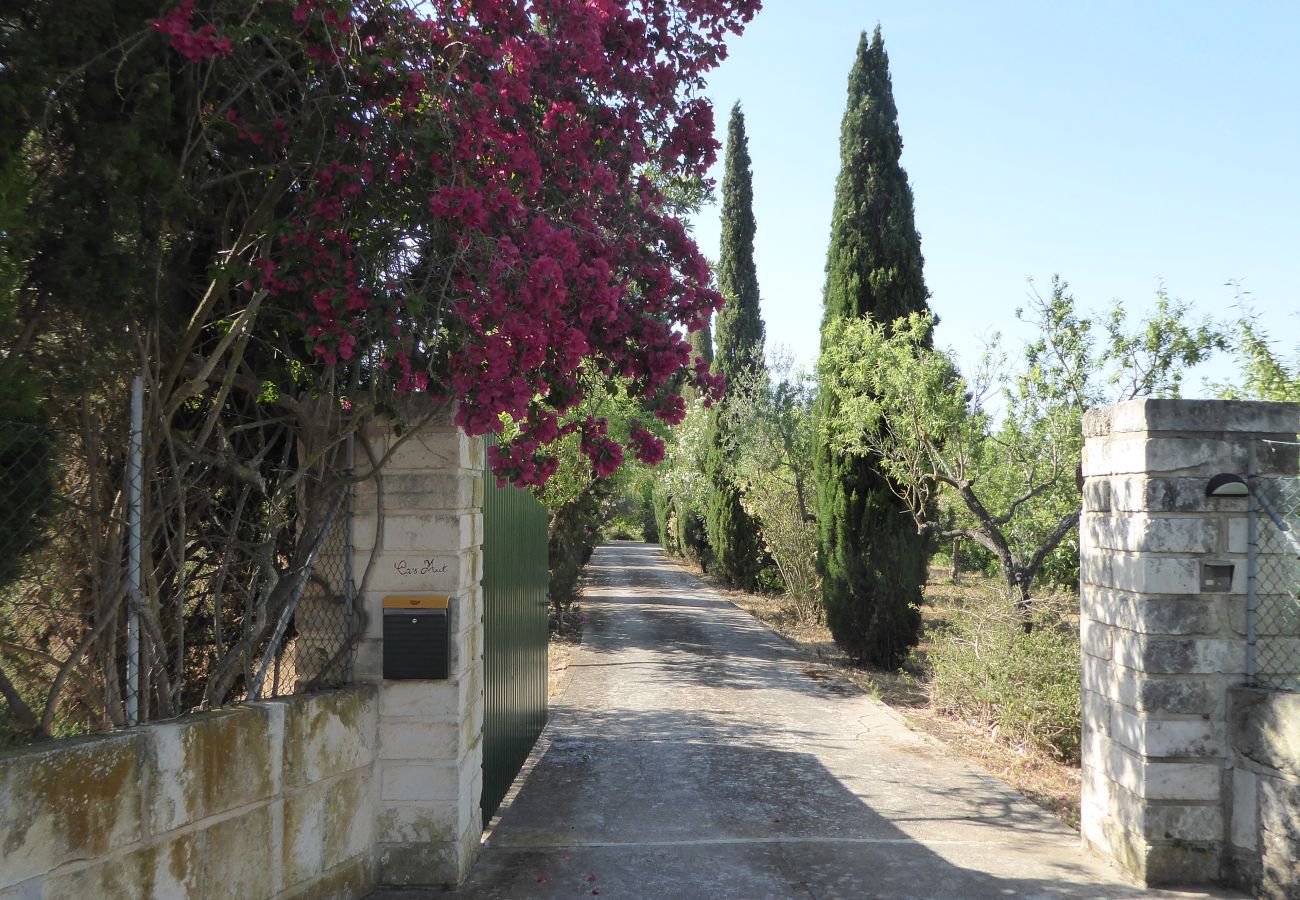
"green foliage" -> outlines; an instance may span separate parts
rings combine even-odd
[[[1036,601],[1030,615],[1034,627],[1027,631],[1015,597],[1006,593],[991,601],[973,601],[956,611],[947,627],[938,631],[926,655],[931,671],[931,696],[934,707],[995,729],[1001,739],[1015,745],[1028,745],[1068,762],[1078,762],[1080,732],[1080,646],[1077,628],[1070,624],[1073,598]]]
[[[1284,357],[1254,314],[1248,311],[1233,326],[1233,344],[1243,376],[1241,384],[1215,385],[1219,393],[1223,398],[1300,402],[1300,344],[1294,348],[1289,360]]]
[[[645,467],[634,461],[627,462],[612,474],[603,478],[594,475],[589,458],[581,450],[581,434],[575,432],[558,443],[554,449],[559,461],[559,468],[543,487],[533,490],[549,512],[548,548],[550,565],[549,593],[553,612],[558,621],[578,598],[582,573],[596,547],[605,536],[636,536],[644,532],[646,516],[653,525],[654,516],[649,497],[638,499],[638,485],[646,480]],[[615,440],[626,441],[629,431],[654,420],[627,392],[599,393],[592,390],[582,402],[582,409],[591,415],[605,418],[609,423],[609,436]],[[505,437],[512,436],[507,427]]]
[[[870,40],[863,33],[849,80],[847,108],[842,122],[841,158],[827,259],[823,317],[823,354],[831,347],[841,321],[864,318],[886,323],[927,309],[919,235],[915,229],[911,189],[900,163],[902,145],[883,42],[878,26]],[[919,636],[921,588],[926,574],[926,542],[911,520],[906,506],[873,459],[827,446],[816,457],[818,560],[827,623],[840,647],[855,660],[886,668],[895,668]],[[845,398],[843,392],[820,392],[818,417],[834,421]]]
[[[841,166],[837,181],[830,243],[827,259],[823,322],[844,317],[869,315],[884,323],[925,308],[928,295],[923,276],[923,259],[915,226],[912,192],[900,163],[902,143],[883,40],[878,26],[870,40],[862,33],[848,85],[848,102],[841,129]]]
[[[45,521],[53,503],[56,485],[55,452],[53,434],[28,383],[19,377],[0,381],[0,588],[5,587],[21,573],[24,559],[41,542]]]
[[[726,378],[731,392],[763,370],[764,329],[759,310],[759,291],[753,247],[756,224],[753,212],[752,176],[743,114],[738,103],[733,107],[729,124],[722,197],[720,260],[717,269],[719,288],[726,301],[717,317],[715,369]],[[730,475],[737,442],[730,430],[726,409],[733,400],[730,396],[717,403],[710,418],[706,464],[710,485],[706,506],[707,537],[719,574],[730,584],[750,592],[757,589],[765,559],[759,521],[747,508],[741,487]]]
[[[626,486],[623,493],[611,502],[609,518],[602,529],[602,537],[611,540],[642,540],[652,543],[658,542],[658,529],[652,491],[652,480],[647,476],[642,476],[635,482]]]
[[[821,620],[820,583],[816,565],[817,550],[815,522],[811,514],[812,470],[817,438],[813,415],[816,393],[814,380],[806,373],[794,372],[788,354],[776,356],[770,378],[754,373],[749,381],[735,385],[725,411],[727,432],[736,436],[730,478],[741,487],[746,507],[762,522],[763,550],[772,561],[779,585],[799,617],[808,622]]]
[[[933,320],[916,314],[887,325],[865,320],[846,321],[828,329],[820,372],[822,392],[832,396],[834,413],[821,421],[829,447],[878,462],[920,528],[945,539],[962,536],[989,552],[1024,605],[1034,580],[1045,577],[1070,587],[1077,583],[1078,472],[1082,450],[1082,415],[1088,408],[1137,396],[1177,394],[1185,370],[1224,344],[1223,336],[1208,320],[1194,321],[1187,305],[1158,294],[1155,312],[1130,329],[1120,304],[1114,306],[1098,326],[1092,317],[1080,315],[1064,281],[1054,279],[1050,297],[1033,296],[1028,312],[1019,315],[1036,326],[1039,335],[1027,346],[1022,366],[1012,368],[995,346],[972,381],[963,378],[947,355],[932,348]],[[1001,397],[1000,417],[991,414],[985,404],[994,393]]]
[[[730,379],[763,366],[764,327],[760,313],[759,287],[754,257],[756,222],[753,211],[752,171],[743,113],[738,102],[732,109],[728,132],[722,192],[720,255],[716,270],[719,289],[726,301],[716,317],[716,362],[718,370]]]
[[[692,403],[683,422],[672,429],[671,438],[667,443],[665,460],[656,468],[653,495],[659,541],[665,552],[679,557],[692,559],[707,569],[714,563],[705,526],[705,517],[711,485],[705,469],[708,444],[710,412],[697,397]]]

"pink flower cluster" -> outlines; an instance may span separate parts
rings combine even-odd
[[[283,0],[260,3],[242,26],[298,49],[308,71],[300,82],[336,91],[328,100],[277,106],[270,92],[243,92],[222,122],[222,160],[294,168],[291,208],[276,219],[274,244],[249,266],[248,289],[263,289],[297,319],[320,364],[335,366],[363,357],[388,374],[396,390],[439,390],[458,401],[457,422],[473,435],[499,431],[503,415],[518,423],[518,436],[491,453],[496,471],[519,484],[543,484],[558,465],[549,445],[574,433],[599,477],[618,469],[624,454],[604,423],[577,411],[587,391],[618,383],[639,400],[648,414],[672,425],[685,417],[681,375],[711,398],[723,387],[704,365],[693,367],[684,333],[702,328],[721,304],[706,261],[679,221],[668,213],[655,176],[703,176],[717,154],[711,106],[698,95],[704,72],[725,55],[724,40],[757,13],[758,0]],[[208,59],[216,38],[211,26],[192,30],[193,0],[187,0],[155,25],[187,59]],[[634,456],[651,464],[663,457],[663,443],[642,427],[628,438]],[[233,0],[209,0],[217,11],[248,7]],[[323,108],[334,118],[325,129],[317,118]]]
[[[218,36],[215,26],[207,24],[196,29],[193,23],[195,0],[182,0],[179,4],[164,16],[151,22],[152,28],[165,36],[173,48],[190,62],[195,63],[231,54],[233,47],[229,37]]]

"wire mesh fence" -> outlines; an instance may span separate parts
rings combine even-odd
[[[1251,509],[1253,539],[1249,564],[1254,579],[1248,604],[1248,639],[1251,645],[1252,681],[1257,686],[1290,691],[1300,691],[1300,474],[1254,476]],[[1300,444],[1264,441],[1257,448],[1258,456],[1266,460],[1265,470],[1297,471],[1295,460]]]
[[[335,409],[311,409],[295,420],[230,391],[206,408],[203,401],[167,410],[146,391],[140,391],[139,427],[133,429],[127,402],[110,404],[113,415],[88,417],[77,427],[47,422],[0,420],[0,692],[0,745],[35,736],[60,736],[130,725],[253,698],[288,694],[349,681],[354,640],[360,626],[352,568],[350,442]]]

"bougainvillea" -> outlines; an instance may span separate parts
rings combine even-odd
[[[498,473],[522,484],[543,484],[556,467],[548,446],[575,433],[596,474],[608,474],[622,463],[624,448],[608,437],[605,423],[576,409],[592,390],[625,390],[650,414],[671,425],[685,414],[679,388],[689,382],[711,396],[722,387],[705,366],[691,367],[686,334],[704,326],[721,302],[705,259],[664,201],[662,179],[702,177],[716,155],[711,106],[698,94],[704,73],[723,59],[725,36],[738,32],[760,7],[757,0],[270,0],[185,0],[163,10],[151,26],[177,55],[177,76],[198,86],[203,164],[266,192],[223,263],[253,302],[273,308],[298,331],[321,367],[349,364],[398,391],[435,391],[457,402],[456,422],[472,435],[493,432],[512,419],[514,437],[492,452]],[[630,438],[636,458],[653,463],[663,456],[662,442],[640,428]]]

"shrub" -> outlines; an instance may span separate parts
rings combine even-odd
[[[935,635],[929,653],[932,703],[937,709],[971,720],[993,730],[998,738],[1013,744],[1029,746],[1067,762],[1077,762],[1080,748],[1080,653],[1078,632],[1070,617],[1071,602],[1064,596],[1032,601],[1032,629],[1027,631],[1013,597],[1003,594],[993,599],[973,601],[954,610],[949,624]]]

